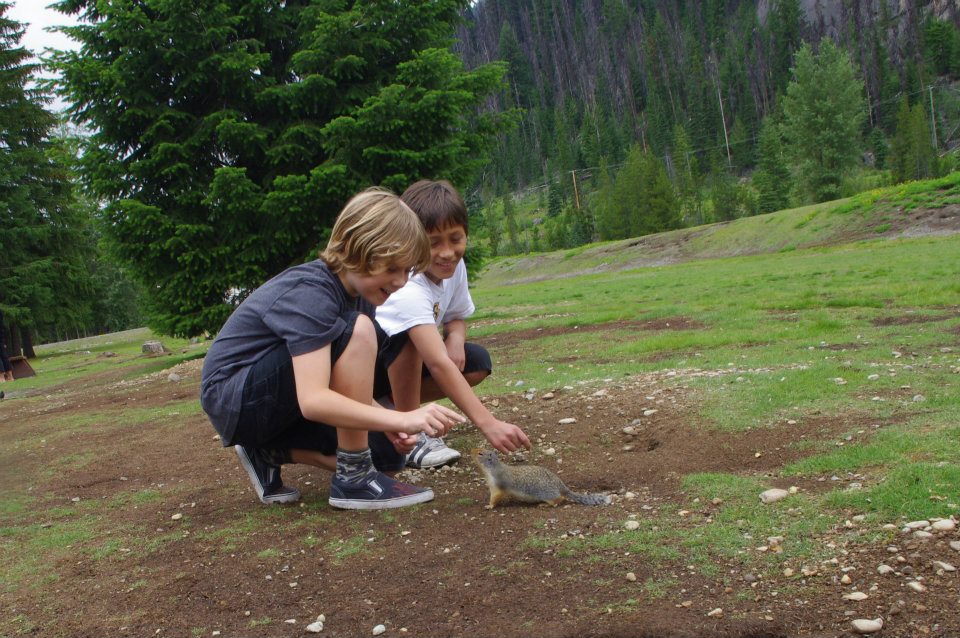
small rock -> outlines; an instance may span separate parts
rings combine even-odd
[[[559,419],[558,424],[562,425],[566,425],[573,424],[577,422],[577,419],[572,417],[566,417],[566,418]]]
[[[372,631],[372,635],[376,636],[385,633],[386,629],[385,625],[381,624],[378,624],[378,625],[374,627]]]
[[[921,583],[917,581],[911,581],[907,583],[907,587],[916,592],[921,593],[925,592],[927,588]]]
[[[925,396],[921,394],[918,394],[913,397],[913,402],[923,402],[926,400]]]
[[[169,382],[176,383],[181,381],[182,377],[178,374],[174,372],[171,372],[168,376],[167,378]]]
[[[142,344],[141,349],[142,353],[149,354],[162,354],[171,352],[159,341],[147,341]]]
[[[172,521],[173,520],[180,520],[183,518],[183,514],[181,513],[176,513],[171,516]]]
[[[723,617],[723,612],[722,608],[716,608],[705,614],[709,617],[718,618]]]
[[[632,426],[624,426],[626,427],[622,428],[622,433],[626,435],[632,435],[636,434],[636,429]]]
[[[793,576],[796,572],[791,568],[785,568],[783,571],[783,575],[788,578]]]
[[[633,520],[629,520],[624,523],[624,528],[627,530],[635,530],[639,529],[640,525],[639,521]]]
[[[637,580],[636,574],[632,572],[628,572],[625,577],[627,581],[634,582]]]
[[[851,583],[852,581],[851,576],[850,578],[849,574],[844,574],[841,578],[840,580],[841,584],[847,585]]]
[[[844,599],[854,601],[861,601],[867,599],[868,595],[862,592],[856,591],[857,592],[852,592],[843,596]]]
[[[883,627],[883,622],[881,618],[877,618],[872,620],[866,619],[856,619],[851,622],[854,632],[860,634],[870,634],[880,631]]]
[[[544,454],[550,456],[555,455],[556,452],[555,448],[551,447],[544,450]]]
[[[930,522],[926,520],[918,520],[910,522],[905,525],[905,529],[909,530],[913,530],[922,529],[930,526]]]
[[[960,551],[960,541],[952,541],[948,544],[952,549],[956,551]]]
[[[923,540],[928,540],[934,536],[932,533],[925,530],[917,530],[913,532],[913,537]]]
[[[885,564],[878,565],[877,572],[881,575],[887,575],[892,573],[895,571],[894,568],[889,566]]]
[[[318,620],[318,621],[308,624],[305,628],[306,631],[310,633],[320,633],[324,627],[324,623]]]
[[[941,561],[934,561],[934,567],[945,572],[952,572],[956,571],[956,567],[949,563]]]
[[[643,416],[648,417],[653,415],[657,413],[659,411],[656,409],[647,409],[643,411]]]
[[[773,488],[763,492],[758,496],[763,503],[773,503],[787,497],[791,493],[786,490],[778,488]]]
[[[552,392],[548,392],[540,397],[544,400],[549,400],[555,398],[555,394]]]
[[[944,519],[933,522],[931,526],[933,530],[940,531],[953,531],[956,527],[956,522],[951,519]]]

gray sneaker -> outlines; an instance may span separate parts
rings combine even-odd
[[[411,468],[422,469],[432,468],[455,463],[462,456],[459,452],[447,446],[441,438],[429,437],[422,432],[418,434],[416,445],[406,458],[406,466]]]
[[[234,445],[242,466],[246,470],[257,495],[261,502],[266,504],[281,503],[290,503],[298,501],[301,496],[300,491],[295,488],[283,485],[280,472],[280,467],[269,460],[264,450],[238,445]]]

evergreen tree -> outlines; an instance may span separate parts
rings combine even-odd
[[[866,112],[863,94],[863,82],[858,78],[847,54],[830,40],[826,39],[820,42],[820,49],[816,56],[808,45],[804,44],[797,54],[793,77],[783,101],[783,132],[801,188],[816,202],[839,198],[842,176],[856,165],[859,157],[861,125]]]
[[[905,97],[901,102],[897,117],[897,131],[891,143],[890,164],[894,179],[898,182],[928,178],[935,174],[936,164],[936,154],[933,148],[927,114],[920,102],[911,107]]]
[[[800,5],[800,0],[773,0],[769,16],[770,32],[773,40],[772,69],[774,87],[779,94],[786,88],[791,78],[790,71],[793,66],[793,56],[802,43],[803,11]]]
[[[477,115],[476,106],[502,86],[503,66],[486,64],[468,72],[449,48],[453,23],[467,4],[464,0],[342,2],[335,0],[200,0],[196,2],[103,3],[98,0],[60,0],[58,10],[77,15],[84,25],[67,29],[82,47],[55,57],[73,118],[94,131],[84,154],[84,178],[97,196],[107,203],[111,247],[147,290],[151,326],[165,333],[189,335],[218,330],[235,303],[273,274],[315,253],[320,238],[348,197],[362,187],[377,183],[400,191],[417,178],[443,176],[463,185],[475,174],[488,141],[506,122],[498,114]]]
[[[758,166],[753,178],[753,184],[758,193],[758,207],[760,212],[766,213],[784,209],[789,205],[790,173],[785,163],[779,126],[771,115],[763,121],[761,125],[758,153]]]
[[[90,259],[88,235],[90,219],[75,201],[69,169],[68,149],[56,133],[57,119],[44,108],[49,99],[41,89],[35,88],[37,65],[26,62],[31,54],[19,44],[25,31],[22,25],[6,16],[10,4],[0,3],[0,168],[0,307],[13,337],[11,352],[19,353],[21,343],[28,352],[32,352],[33,335],[84,329],[92,323],[92,284],[87,267]]]
[[[702,191],[702,186],[698,159],[691,146],[685,127],[681,124],[677,124],[674,131],[674,161],[676,176],[676,189],[680,204],[683,219],[689,223],[702,224],[704,220],[702,206],[703,202]]]

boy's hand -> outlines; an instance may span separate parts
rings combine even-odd
[[[434,403],[430,403],[410,412],[398,412],[403,418],[401,432],[408,434],[415,434],[422,431],[429,436],[437,437],[445,434],[454,426],[467,420],[462,415],[448,408]]]
[[[529,439],[522,429],[515,425],[497,419],[493,423],[482,430],[485,436],[494,448],[501,452],[506,453],[515,451],[523,447],[529,450],[531,446]]]
[[[389,432],[385,432],[384,434],[393,445],[396,451],[401,454],[408,454],[412,452],[417,442],[417,437],[414,435],[410,435],[405,433]]]
[[[459,371],[463,372],[466,360],[464,343],[462,339],[451,336],[444,342],[447,353],[449,357],[457,367]]]

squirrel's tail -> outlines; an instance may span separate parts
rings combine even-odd
[[[571,491],[568,489],[564,492],[564,496],[569,500],[575,503],[593,506],[610,504],[611,500],[609,495],[602,493],[579,493]]]

